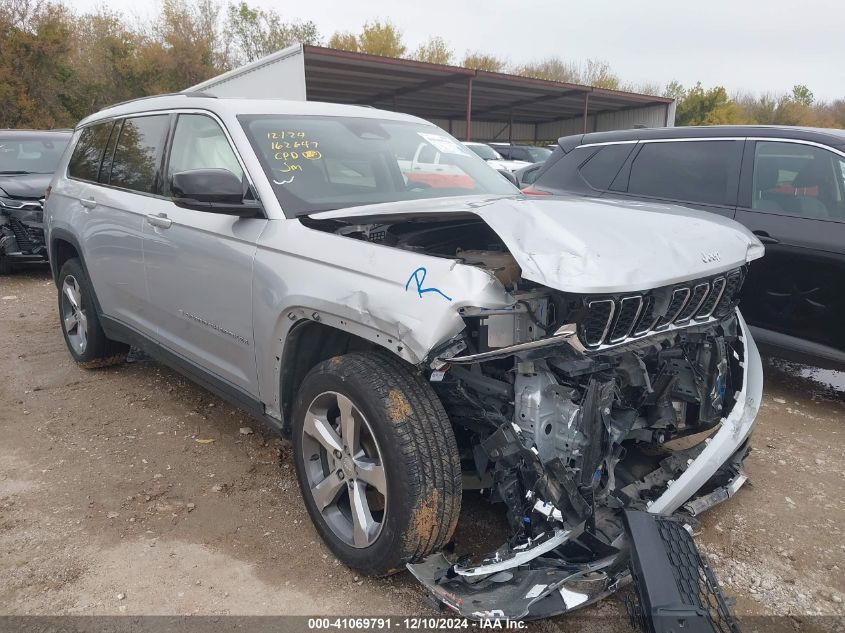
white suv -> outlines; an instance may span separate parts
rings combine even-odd
[[[51,262],[58,291],[61,326],[71,355],[85,368],[116,364],[134,344],[262,419],[292,440],[299,483],[316,529],[339,559],[365,574],[384,575],[409,567],[443,600],[466,615],[478,616],[477,600],[488,601],[507,618],[560,611],[580,606],[611,592],[627,572],[623,508],[692,515],[730,495],[745,481],[741,466],[760,401],[762,382],[759,356],[735,303],[747,263],[763,254],[761,243],[743,227],[717,216],[664,206],[550,197],[524,197],[484,161],[436,126],[411,116],[353,106],[176,95],[143,99],[106,109],[82,121],[50,187],[45,211]],[[502,504],[512,530],[508,543],[475,568],[456,564],[441,553],[458,521],[462,491],[471,487]],[[508,602],[495,597],[524,586],[538,572],[543,583]],[[682,449],[669,440],[705,432],[712,436]]]

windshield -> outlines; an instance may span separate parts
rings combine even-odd
[[[527,147],[526,149],[531,157],[533,162],[542,162],[548,159],[548,158],[552,153],[552,151],[546,148],[536,147]]]
[[[274,115],[242,115],[238,117],[286,215],[291,216],[355,206],[409,200],[478,194],[514,194],[518,191],[503,177],[446,133],[435,126],[420,123],[362,118],[319,116]]]
[[[482,144],[468,144],[467,147],[484,160],[503,160],[503,156],[489,146]]]
[[[49,174],[54,172],[65,149],[70,139],[70,134],[66,137],[57,135],[49,137],[7,136],[0,135],[0,174],[33,173]]]

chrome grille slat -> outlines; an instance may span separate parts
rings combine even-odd
[[[641,295],[624,297],[619,303],[618,314],[616,320],[607,342],[614,343],[628,338],[639,318],[643,305],[643,299]]]
[[[742,270],[733,270],[725,276],[725,289],[722,295],[716,305],[713,312],[715,316],[723,316],[726,311],[727,306],[731,304],[742,283]]]
[[[682,284],[648,290],[641,293],[612,296],[584,297],[584,316],[578,323],[578,337],[585,348],[595,353],[606,347],[616,347],[653,334],[666,333],[690,326],[724,318],[734,304],[744,278],[743,268],[739,268],[710,278],[695,280]]]
[[[709,284],[705,282],[694,286],[690,299],[678,315],[673,322],[676,324],[682,324],[690,321],[692,317],[700,308],[702,304],[707,297],[709,288]]]
[[[584,335],[585,343],[589,346],[596,346],[601,344],[605,339],[611,326],[616,310],[616,302],[612,299],[601,299],[591,301],[586,304],[589,311],[595,310],[598,305],[607,310],[607,316],[603,320],[603,325],[600,335],[596,336],[593,330],[594,326],[601,325],[600,323],[591,323],[589,329],[585,330]]]
[[[690,294],[690,289],[687,287],[681,287],[673,290],[667,312],[658,320],[654,329],[658,331],[666,328],[673,323],[688,301]]]
[[[641,336],[654,329],[660,315],[654,315],[654,308],[655,300],[653,296],[647,296],[644,301],[639,320],[632,332],[632,336]]]
[[[710,291],[695,315],[695,320],[702,320],[710,317],[717,305],[725,288],[725,277],[717,277],[712,282]]]

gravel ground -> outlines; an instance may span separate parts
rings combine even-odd
[[[88,372],[75,366],[66,351],[57,321],[55,289],[46,270],[0,278],[0,329],[4,349],[0,367],[0,614],[80,615],[358,614],[435,615],[422,588],[406,573],[380,580],[362,578],[338,563],[318,539],[300,499],[289,447],[242,413],[158,363],[144,359],[116,368]],[[790,630],[843,630],[845,611],[845,504],[843,500],[845,384],[842,374],[766,361],[767,388],[747,467],[752,483],[703,518],[697,540],[710,559],[746,630],[771,630],[774,621]],[[467,493],[457,536],[458,547],[494,542],[504,525],[500,512]],[[614,596],[575,615],[533,625],[536,630],[624,630],[622,598]],[[787,616],[770,622],[753,616]]]

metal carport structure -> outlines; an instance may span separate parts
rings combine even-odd
[[[296,45],[189,88],[221,96],[238,97],[303,99],[370,106],[413,114],[434,122],[463,140],[530,142],[535,143],[552,141],[567,134],[628,128],[637,125],[652,127],[674,124],[674,101],[669,98],[499,73],[338,50],[308,45]]]

